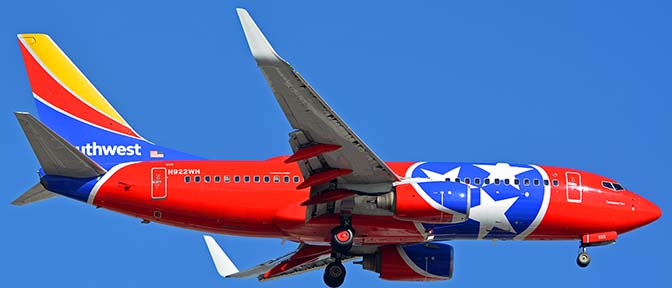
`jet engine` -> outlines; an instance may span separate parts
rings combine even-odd
[[[386,280],[407,281],[429,281],[448,280],[452,277],[453,267],[453,247],[447,244],[435,243],[420,243],[422,244],[402,245],[393,245],[381,246],[376,253],[363,256],[361,264],[364,269],[379,273],[379,277]]]
[[[468,219],[471,200],[471,190],[469,186],[461,183],[442,181],[425,182],[404,184],[396,186],[396,191],[394,217],[401,220],[414,221],[419,221],[425,223],[458,223],[466,221]]]

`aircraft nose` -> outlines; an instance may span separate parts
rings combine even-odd
[[[661,209],[657,205],[642,197],[639,197],[639,203],[636,209],[637,209],[636,213],[638,214],[642,226],[653,222],[661,217],[662,213]]]

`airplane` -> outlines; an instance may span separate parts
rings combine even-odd
[[[64,196],[95,206],[141,219],[143,223],[153,222],[215,234],[284,239],[299,244],[295,251],[241,272],[211,235],[203,235],[218,274],[226,278],[256,277],[260,281],[272,280],[324,268],[323,280],[328,287],[342,286],[346,276],[344,261],[354,261],[385,280],[408,281],[450,280],[453,275],[454,248],[444,242],[451,240],[571,240],[580,242],[576,263],[586,268],[591,260],[586,248],[614,244],[619,235],[651,223],[661,216],[661,209],[653,203],[629,190],[616,180],[579,169],[508,163],[385,162],[346,124],[290,64],[278,55],[246,10],[238,8],[237,12],[250,50],[293,130],[289,134],[290,155],[263,160],[240,161],[210,160],[154,144],[140,135],[102,95],[47,34],[19,34],[18,39],[40,120],[25,112],[14,113],[40,164],[39,182],[13,201],[13,205],[24,205],[59,196]]]

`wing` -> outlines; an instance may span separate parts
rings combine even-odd
[[[205,240],[214,262],[217,270],[222,277],[229,278],[242,278],[255,277],[260,281],[272,280],[284,277],[303,273],[322,268],[335,260],[331,258],[331,246],[317,246],[302,244],[295,251],[278,258],[268,261],[244,271],[239,271],[211,236],[204,236]],[[359,257],[348,257],[342,261],[349,261]]]
[[[316,186],[338,178],[338,183],[361,184],[370,184],[391,183],[400,179],[346,124],[292,67],[276,53],[245,9],[237,9],[240,20],[251,51],[291,126],[296,130],[290,133],[290,144],[294,153],[286,162],[298,162],[306,180],[297,187],[299,189]]]

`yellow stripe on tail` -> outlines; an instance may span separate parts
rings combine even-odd
[[[117,121],[121,124],[130,128],[128,124],[74,64],[67,56],[52,40],[48,35],[42,34],[19,34],[18,37],[22,39],[31,52],[53,77],[84,102],[111,118]]]

